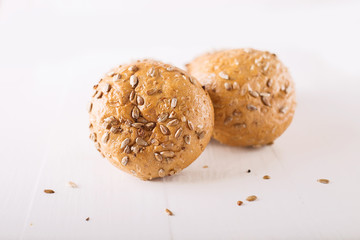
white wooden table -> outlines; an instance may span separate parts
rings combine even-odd
[[[224,3],[183,1],[177,4],[164,1],[149,2],[81,1],[40,0],[26,1],[2,0],[0,7],[0,133],[0,239],[360,239],[360,109],[359,90],[360,85],[359,44],[360,4],[352,1],[338,2],[292,3],[280,1],[271,4],[266,1],[250,2],[228,1]],[[247,149],[224,146],[212,141],[201,156],[192,165],[176,176],[145,182],[119,171],[99,155],[88,138],[88,116],[85,109],[91,93],[91,88],[110,67],[141,57],[151,57],[182,66],[198,54],[215,48],[251,46],[276,52],[289,68],[297,84],[298,108],[292,125],[273,145],[258,149]],[[255,195],[259,198],[254,202],[244,201],[248,195]],[[317,183],[318,178],[329,178],[330,184]],[[69,180],[78,184],[78,188],[68,187]],[[43,189],[53,189],[55,194],[44,194]],[[174,216],[168,216],[165,212],[166,207],[174,212]],[[238,199],[245,203],[237,207]],[[268,174],[272,179],[261,179]]]

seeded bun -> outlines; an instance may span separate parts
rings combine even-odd
[[[294,84],[292,79],[287,69],[277,57],[276,55],[271,53],[252,49],[235,49],[206,54],[197,58],[187,66],[190,74],[198,79],[208,92],[213,102],[215,114],[215,126],[213,137],[220,142],[225,144],[237,146],[258,146],[270,144],[284,132],[292,121],[296,105],[295,97]]]
[[[90,114],[90,137],[95,143],[96,149],[115,166],[126,172],[144,180],[149,180],[175,174],[190,165],[202,152],[210,140],[214,124],[214,117],[213,108],[210,97],[197,81],[189,76],[186,72],[168,64],[150,60],[143,60],[115,68],[100,80],[99,84],[94,86],[95,91],[88,109]]]

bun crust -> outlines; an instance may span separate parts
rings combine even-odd
[[[99,152],[115,166],[124,171],[144,180],[148,180],[175,174],[190,165],[203,151],[210,140],[214,124],[214,118],[213,107],[209,96],[195,79],[190,77],[186,72],[170,65],[151,60],[143,60],[115,68],[104,76],[94,88],[94,93],[89,106],[90,122],[90,136]]]
[[[256,146],[270,144],[284,132],[292,121],[296,105],[294,83],[287,69],[280,61],[275,54],[267,52],[251,49],[234,49],[205,54],[197,58],[187,65],[189,73],[193,76],[196,77],[209,93],[214,106],[215,116],[215,126],[213,137],[220,142],[225,144],[237,146]]]

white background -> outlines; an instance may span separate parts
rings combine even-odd
[[[0,5],[0,233],[0,239],[360,239],[360,102],[359,98],[360,76],[360,1],[231,1],[144,1],[1,0]],[[85,109],[91,93],[91,88],[107,70],[114,66],[139,58],[155,58],[181,67],[199,54],[215,49],[251,47],[275,52],[289,68],[296,82],[298,106],[294,121],[286,133],[271,146],[255,150],[223,146],[213,140],[200,158],[179,175],[149,182],[144,182],[119,171],[99,155],[88,139],[88,117]],[[245,197],[256,194],[259,200],[249,203],[244,201]],[[317,178],[328,178],[332,182],[326,186],[317,182]],[[51,196],[43,193],[44,188],[53,188],[57,192]],[[78,189],[69,188],[66,183],[71,180],[78,184]],[[166,216],[165,208],[171,209],[175,216]],[[261,179],[264,174],[271,175],[270,181]],[[246,203],[242,206],[235,205],[238,199]]]

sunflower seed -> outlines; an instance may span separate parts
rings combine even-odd
[[[107,122],[104,122],[103,125],[104,128],[109,130],[111,127],[111,123]]]
[[[132,90],[129,96],[129,100],[132,101],[134,100],[135,96],[135,92],[136,91]]]
[[[176,172],[173,170],[172,169],[169,173],[170,176],[174,175]]]
[[[116,82],[120,80],[121,78],[121,74],[115,74],[113,77],[113,81]]]
[[[269,99],[269,98],[263,96],[261,97],[261,101],[262,101],[264,105],[271,107],[271,105]]]
[[[175,69],[172,67],[167,67],[166,70],[169,71],[173,71]]]
[[[233,85],[233,89],[240,89],[240,87],[238,83],[239,82],[234,82]]]
[[[261,92],[259,95],[263,97],[269,97],[272,95],[269,93],[265,92]]]
[[[231,83],[227,82],[224,84],[225,89],[229,91],[233,88],[232,87]]]
[[[169,116],[170,120],[172,118],[175,118],[176,114],[176,112],[172,111]]]
[[[248,103],[247,108],[248,110],[252,111],[257,110],[257,107],[253,105],[249,104]]]
[[[225,117],[224,124],[225,125],[226,125],[230,123],[233,119],[231,116],[226,118]]]
[[[146,129],[150,131],[153,130],[156,125],[154,122],[150,122],[146,124],[145,127]]]
[[[89,137],[91,141],[92,140],[94,142],[98,141],[96,139],[96,133],[91,133]]]
[[[131,150],[129,146],[127,145],[124,149],[124,151],[123,152],[127,154],[131,153]]]
[[[159,141],[158,140],[154,138],[155,139],[151,139],[150,143],[155,146],[158,146],[159,145]]]
[[[133,65],[128,68],[129,71],[136,72],[138,69],[139,68],[135,65]]]
[[[125,124],[127,127],[131,127],[132,122],[131,121],[127,119],[125,122]]]
[[[182,116],[181,119],[182,122],[186,122],[186,117],[184,116]]]
[[[219,74],[218,74],[220,78],[224,79],[229,80],[229,75],[228,75],[223,72],[219,72]]]
[[[143,105],[144,104],[144,100],[141,96],[137,96],[137,104],[139,105]]]
[[[104,122],[109,123],[112,125],[116,125],[119,124],[119,120],[114,117],[115,116],[111,116],[106,118],[105,117]]]
[[[122,158],[121,163],[123,166],[126,166],[129,160],[129,158],[130,157],[126,156]]]
[[[204,138],[205,134],[205,131],[203,131],[197,134],[198,135],[198,139],[200,139]]]
[[[285,93],[288,94],[291,90],[291,86],[287,86],[285,89]]]
[[[171,103],[171,108],[175,108],[177,104],[177,98],[172,98]]]
[[[159,177],[164,177],[165,175],[165,170],[163,169],[159,169],[158,173]]]
[[[285,107],[281,107],[279,110],[279,112],[285,114],[287,112],[288,108],[289,107],[283,106]]]
[[[165,149],[170,149],[174,147],[174,144],[172,142],[168,142],[166,143],[162,143],[161,146]]]
[[[163,151],[159,153],[162,155],[162,156],[167,158],[167,157],[171,158],[175,156],[175,153],[172,151]]]
[[[192,130],[194,129],[192,122],[189,120],[187,120],[187,124],[189,129]]]
[[[190,83],[195,84],[195,81],[190,75],[189,79]]]
[[[103,88],[104,93],[108,93],[110,91],[111,87],[111,85],[107,83],[106,82]]]
[[[175,138],[179,138],[182,134],[183,130],[184,129],[180,128],[176,131],[175,136]]]
[[[154,153],[155,159],[160,162],[164,159],[163,158],[159,153]]]
[[[271,87],[273,82],[273,80],[272,79],[268,79],[266,85],[268,86],[266,87]]]
[[[246,128],[246,124],[244,123],[235,123],[233,126],[236,128]]]
[[[155,68],[153,67],[150,69],[149,70],[147,73],[147,76],[154,77],[156,72]]]
[[[122,142],[120,146],[120,149],[124,149],[130,142],[130,138],[125,138]]]
[[[137,128],[141,128],[145,125],[142,123],[132,123],[132,125],[130,126]]]
[[[131,146],[131,151],[136,154],[140,152],[141,149],[142,148],[136,145],[132,145],[134,146]]]
[[[255,91],[249,90],[249,93],[251,96],[256,98],[259,97],[259,93]]]
[[[145,119],[146,118],[141,117],[140,116],[137,120],[137,122],[145,124],[149,122]]]
[[[168,113],[160,113],[162,114],[158,115],[158,119],[157,120],[158,122],[162,122],[166,121],[169,115]]]
[[[160,125],[160,131],[165,135],[169,135],[170,134],[170,130],[165,126],[164,125]]]
[[[148,146],[148,143],[143,139],[139,137],[136,138],[136,143],[140,146]]]
[[[185,135],[184,138],[185,143],[189,145],[191,141],[191,137],[189,135]]]
[[[138,119],[140,116],[140,111],[137,106],[134,106],[132,110],[132,111],[131,115],[133,119]]]
[[[234,110],[233,112],[233,116],[241,116],[242,114],[243,113],[237,110]]]
[[[174,119],[170,121],[167,123],[167,126],[177,126],[175,125],[179,124],[179,120],[178,119]]]
[[[88,108],[87,109],[89,113],[91,112],[93,105],[91,102],[88,104]]]
[[[111,127],[110,130],[110,132],[115,134],[120,132],[123,130],[119,127]]]
[[[106,133],[102,136],[102,140],[101,140],[105,145],[108,141],[110,136],[108,132],[104,132]]]
[[[138,79],[137,76],[133,75],[130,77],[130,86],[131,84],[132,88],[135,88],[136,87],[138,83]]]
[[[150,96],[156,94],[157,92],[157,90],[155,89],[151,89],[146,92],[148,96],[149,95]]]
[[[103,92],[99,91],[96,96],[97,99],[101,98],[103,94]]]

